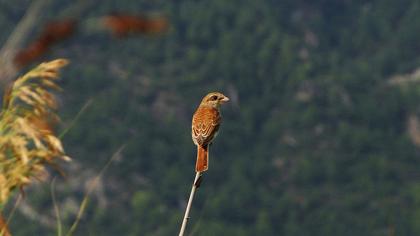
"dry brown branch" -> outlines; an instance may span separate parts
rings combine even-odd
[[[39,37],[25,48],[19,51],[14,58],[14,63],[17,68],[23,67],[42,57],[53,45],[66,39],[70,37],[74,33],[76,26],[76,21],[71,19],[63,19],[65,20],[53,21],[47,23]]]
[[[168,20],[164,17],[156,17],[152,18],[143,16],[139,16],[125,15],[119,14],[121,15],[113,15],[107,16],[103,18],[103,23],[106,28],[110,29],[115,36],[120,37],[124,37],[130,34],[136,33],[151,34],[164,32],[168,27]]]

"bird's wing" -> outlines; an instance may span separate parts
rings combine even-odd
[[[219,128],[221,121],[220,113],[217,109],[213,108],[203,107],[199,107],[195,113],[193,117],[192,126],[192,137],[195,144],[203,146],[208,145],[212,141],[216,134]]]

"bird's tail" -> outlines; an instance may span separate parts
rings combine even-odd
[[[203,147],[199,145],[197,145],[197,155],[196,168],[196,172],[202,172],[208,170],[208,146]]]

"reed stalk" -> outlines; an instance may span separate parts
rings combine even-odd
[[[188,202],[186,208],[185,213],[181,227],[179,234],[179,236],[183,236],[189,219],[189,214],[192,204],[193,199],[196,191],[199,187],[201,182],[202,174],[202,172],[196,172],[195,178],[193,183],[191,191]]]

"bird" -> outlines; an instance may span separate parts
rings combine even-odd
[[[217,135],[221,122],[220,106],[225,103],[229,101],[228,97],[219,92],[211,92],[204,97],[193,115],[192,120],[192,139],[197,148],[196,172],[203,172],[208,170],[209,157],[209,146]]]

